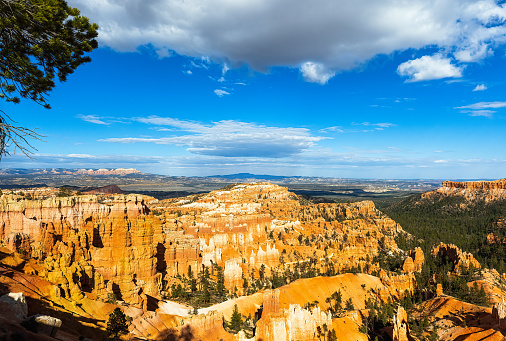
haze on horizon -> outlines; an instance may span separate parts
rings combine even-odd
[[[72,0],[68,2],[99,25],[99,48],[91,54],[92,62],[82,66],[63,84],[59,84],[49,98],[52,111],[25,100],[17,105],[6,103],[2,109],[21,125],[37,129],[46,142],[35,141],[35,161],[18,154],[3,157],[1,168],[135,168],[146,173],[193,176],[240,173],[357,178],[393,178],[486,179],[503,178],[506,164],[505,132],[506,88],[505,82],[506,4],[502,1],[417,0],[401,2],[391,0],[365,1],[322,0],[317,4],[297,1],[158,0],[154,1]]]

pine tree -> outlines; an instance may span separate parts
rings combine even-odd
[[[120,308],[115,308],[115,310],[109,315],[109,319],[107,323],[107,328],[106,330],[110,337],[117,338],[119,335],[128,333],[128,328],[126,315],[122,312]]]
[[[220,266],[218,266],[217,269],[218,273],[217,274],[217,281],[216,290],[219,296],[219,297],[223,299],[225,292],[224,277],[223,268]]]
[[[234,306],[234,311],[233,311],[229,325],[231,330],[235,333],[239,332],[242,328],[243,322],[241,314],[238,312],[238,308],[236,303]]]
[[[88,18],[81,16],[79,10],[71,7],[63,0],[56,1],[36,0],[0,0],[0,100],[19,104],[21,98],[29,99],[48,108],[47,98],[51,90],[56,86],[57,82],[65,82],[78,66],[91,60],[86,54],[99,46],[95,39],[98,34],[98,25],[89,22]],[[25,127],[9,124],[10,117],[0,108],[0,158],[9,152],[5,149],[9,146],[29,155],[32,147],[27,139],[31,138],[39,139],[40,135]]]

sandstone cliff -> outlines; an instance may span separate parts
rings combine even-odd
[[[101,197],[91,195],[72,197],[52,198],[44,200],[28,200],[9,195],[3,195],[0,202],[0,240],[11,249],[43,262],[44,270],[39,274],[59,287],[54,294],[79,300],[82,296],[82,291],[93,293],[106,300],[109,293],[114,293],[120,299],[137,304],[141,303],[139,294],[143,293],[158,295],[161,278],[157,273],[156,244],[161,241],[162,229],[159,221],[149,213],[149,209],[144,202],[144,197],[135,195],[124,195]]]
[[[479,262],[473,257],[473,255],[467,252],[463,252],[456,246],[452,244],[446,245],[448,244],[441,243],[432,250],[432,256],[447,257],[453,264],[453,271],[458,274],[460,273],[462,268],[467,269],[472,266],[475,269],[479,269],[481,266]]]
[[[488,189],[486,190],[495,189],[506,189],[506,179],[500,179],[502,180],[490,181],[483,181],[465,182],[461,182],[443,181],[443,187],[450,188],[455,188],[478,189]]]
[[[416,251],[410,255],[409,273],[398,275],[382,271],[380,278],[364,274],[331,275],[352,270],[372,273],[380,270],[371,260],[381,252],[398,253],[395,235],[403,232],[399,225],[376,209],[371,201],[346,204],[309,204],[284,188],[271,183],[237,185],[207,194],[160,201],[140,195],[90,195],[32,200],[16,195],[3,195],[0,200],[0,241],[11,250],[34,260],[24,268],[48,281],[46,299],[73,311],[91,315],[94,310],[104,320],[114,306],[103,302],[118,300],[136,325],[130,329],[134,334],[145,337],[160,335],[171,328],[181,335],[184,328],[204,339],[210,335],[225,339],[232,337],[222,327],[221,315],[229,320],[235,303],[244,316],[255,315],[264,301],[264,313],[258,328],[267,339],[282,334],[288,340],[318,338],[318,327],[334,325],[324,300],[340,289],[344,300],[351,299],[356,309],[365,309],[365,298],[382,301],[395,300],[414,289],[414,276],[411,271],[417,271],[423,262],[423,253]],[[223,272],[225,289],[224,302],[210,307],[198,309],[199,316],[189,317],[188,311],[198,311],[189,305],[178,316],[159,300],[171,296],[171,284],[180,284],[183,290],[190,291],[187,274],[200,275],[206,266],[210,274],[210,281],[216,285],[219,271]],[[277,303],[263,300],[258,290],[271,287],[276,276],[282,280]],[[351,321],[361,323],[361,313],[351,312],[340,322]],[[359,333],[357,327],[349,335],[351,340]],[[332,277],[315,277],[320,273]],[[251,295],[233,299],[234,295]]]
[[[487,202],[500,199],[506,199],[506,179],[490,181],[460,182],[444,181],[439,189],[422,194],[423,197],[428,197],[436,195],[444,195],[442,196],[455,195],[462,196],[469,200],[483,200]]]

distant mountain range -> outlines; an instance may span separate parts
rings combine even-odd
[[[9,169],[4,169],[0,170],[0,175],[118,175],[137,174],[141,174],[141,172],[133,168],[102,169],[77,169],[55,168],[27,169],[17,168],[13,168]]]

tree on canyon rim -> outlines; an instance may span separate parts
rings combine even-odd
[[[97,38],[98,24],[90,23],[88,18],[81,16],[79,10],[68,6],[65,0],[0,0],[0,98],[13,103],[19,103],[21,98],[30,99],[46,108],[50,108],[47,99],[49,93],[55,86],[56,77],[61,82],[65,82],[69,74],[73,73],[76,68],[82,64],[91,61],[90,57],[85,54],[98,47]],[[30,143],[30,139],[39,139],[43,137],[32,129],[18,125],[0,108],[0,158],[8,153],[7,148],[12,146],[14,153],[17,149],[29,157],[34,148]]]

